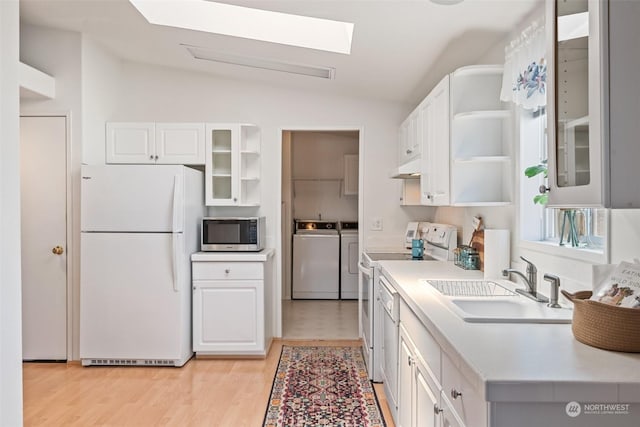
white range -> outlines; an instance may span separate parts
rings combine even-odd
[[[409,223],[405,237],[405,245],[390,251],[387,247],[384,251],[373,249],[364,250],[359,268],[362,286],[359,293],[359,310],[360,334],[363,339],[363,351],[370,380],[379,382],[383,380],[381,368],[383,338],[381,333],[383,318],[383,309],[378,302],[378,298],[380,286],[380,272],[378,261],[389,260],[414,260],[409,249],[412,238],[421,238],[424,242],[424,256],[414,261],[428,261],[433,260],[442,261],[453,260],[453,252],[457,245],[457,228],[451,225],[422,222],[424,223]]]

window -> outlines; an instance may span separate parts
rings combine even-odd
[[[542,173],[529,179],[524,174],[524,170],[531,165],[546,164],[547,154],[546,131],[546,113],[544,107],[534,111],[518,108],[520,120],[520,167],[518,173],[520,177],[520,218],[521,238],[524,240],[549,243],[573,248],[579,250],[589,250],[603,253],[606,242],[606,210],[586,208],[580,209],[560,209],[548,208],[543,205],[534,203],[534,197],[539,194],[539,189],[542,185],[547,186],[546,179]]]

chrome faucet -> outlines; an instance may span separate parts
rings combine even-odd
[[[537,292],[537,269],[533,263],[521,256],[520,258],[528,264],[526,270],[527,276],[517,270],[509,268],[502,271],[502,276],[508,277],[509,273],[513,273],[521,277],[527,288],[526,290],[516,289],[517,292],[525,296],[538,302],[548,302],[548,298],[542,295]]]

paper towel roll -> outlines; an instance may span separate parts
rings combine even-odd
[[[502,270],[510,267],[510,231],[507,229],[484,229],[484,279],[502,279]]]

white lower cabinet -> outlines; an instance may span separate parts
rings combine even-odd
[[[268,351],[273,334],[272,321],[271,274],[273,257],[270,257],[266,262],[235,262],[218,261],[192,262],[193,276],[193,350],[198,355],[253,355],[264,356]]]
[[[465,425],[470,426],[482,426],[486,425],[488,409],[487,408],[487,403],[478,393],[467,378],[462,373],[462,368],[458,367],[454,359],[444,352],[442,352],[442,378],[443,394],[450,404],[454,412]]]
[[[433,427],[440,426],[440,387],[431,369],[420,355],[416,347],[404,326],[400,324],[399,351],[399,384],[398,407],[398,427]]]
[[[488,405],[463,373],[464,369],[457,361],[441,348],[433,336],[415,315],[404,301],[400,302],[400,314],[398,368],[398,407],[397,426],[402,427],[488,427]]]

